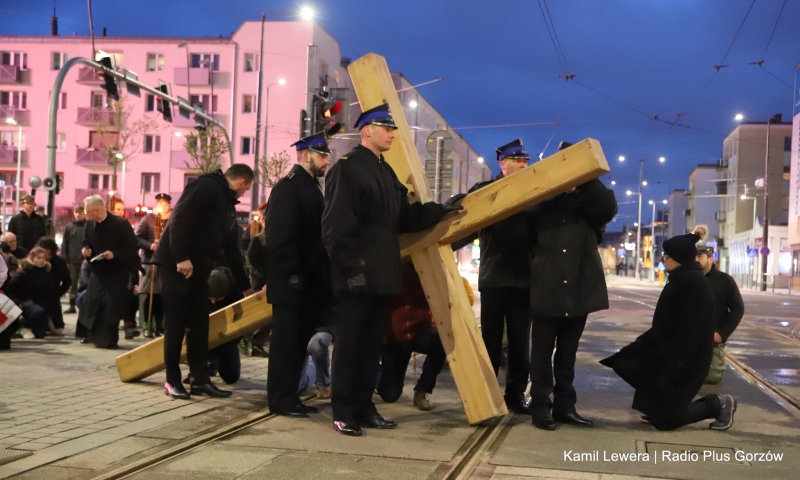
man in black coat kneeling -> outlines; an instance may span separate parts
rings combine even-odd
[[[701,238],[693,233],[669,238],[663,245],[663,260],[670,279],[661,293],[654,313],[652,327],[634,342],[600,363],[613,369],[622,378],[636,389],[632,407],[644,414],[643,421],[650,423],[659,430],[671,430],[706,419],[716,419],[708,427],[717,430],[727,430],[732,424],[737,402],[733,396],[725,394],[710,394],[694,400],[704,382],[712,359],[714,322],[713,318],[714,304],[713,293],[699,263],[695,260],[697,253],[696,243]]]

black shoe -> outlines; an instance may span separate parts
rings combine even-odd
[[[98,346],[97,348],[112,350],[116,350],[120,348],[119,347],[118,344],[112,344],[114,345],[104,346]],[[87,343],[89,343],[88,341]]]
[[[363,432],[359,425],[355,423],[351,423],[340,421],[334,421],[333,424],[334,430],[345,435],[352,436],[362,436]]]
[[[647,424],[651,424],[651,420],[649,416],[647,415],[641,415],[639,418],[640,423]]]
[[[166,382],[164,385],[166,395],[174,399],[187,400],[191,398],[189,394],[182,385],[173,386]]]
[[[319,409],[317,407],[306,405],[301,403],[295,406],[305,413],[319,413]]]
[[[185,385],[191,385],[191,377],[192,376],[188,375],[187,376],[183,378],[182,383]]]
[[[214,384],[210,383],[205,384],[199,385],[195,384],[191,386],[190,391],[190,395],[207,395],[213,398],[224,398],[232,396],[232,392],[219,389]]]
[[[554,413],[553,416],[554,421],[556,422],[568,424],[576,426],[587,427],[593,427],[593,421],[583,417],[576,412],[565,413]]]
[[[376,414],[370,418],[359,420],[358,422],[361,426],[378,429],[393,429],[397,427],[397,422],[391,420],[387,420],[383,418],[380,414]]]
[[[271,413],[276,415],[283,416],[299,418],[308,418],[308,415],[300,406],[296,405],[286,409],[270,409]]]
[[[63,311],[63,314],[73,314],[77,313],[77,311],[74,305],[71,305],[68,309]]]
[[[735,412],[737,408],[737,400],[732,395],[720,394],[719,397],[722,408],[715,421],[709,424],[709,429],[720,430],[727,430],[732,426]]]
[[[91,342],[87,339],[89,338],[83,338],[80,340],[80,344],[88,344]]]
[[[530,399],[526,401],[524,399],[520,398],[517,400],[506,398],[506,405],[509,412],[515,414],[531,415],[530,406],[531,401]]]
[[[134,328],[127,328],[123,331],[125,331],[124,338],[128,340],[130,340],[141,335],[141,332]]]
[[[532,424],[537,428],[550,431],[556,430],[556,426],[552,417],[549,413],[545,415],[540,417],[532,417]]]

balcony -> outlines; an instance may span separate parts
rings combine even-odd
[[[193,160],[187,152],[183,150],[177,151],[172,151],[170,157],[170,164],[172,168],[189,170],[193,169],[190,167],[186,164],[193,165]]]
[[[189,68],[188,80],[192,86],[209,86],[210,82],[209,69],[205,67],[198,68]],[[187,86],[187,68],[174,68],[174,77],[173,84],[180,86]]]
[[[0,65],[0,83],[19,83],[20,81],[19,67],[15,65]]]
[[[23,149],[20,156],[18,156],[19,149],[15,146],[2,145],[4,146],[0,146],[0,165],[16,165],[20,157],[23,166],[25,166],[27,162],[27,151]]]
[[[724,211],[719,211],[715,212],[715,221],[718,222],[725,222],[726,220],[726,212]]]
[[[102,124],[117,127],[120,123],[116,115],[113,110],[94,107],[89,107],[87,108],[78,108],[77,124],[87,126],[94,126]]]
[[[86,198],[93,195],[99,195],[106,201],[108,200],[108,196],[109,190],[101,189],[97,189],[86,188],[82,189],[75,189],[75,195],[74,204],[83,204]]]
[[[4,121],[4,119],[10,118],[16,121],[18,125],[25,126],[30,126],[30,116],[28,110],[20,110],[13,106],[9,105],[0,105],[0,122]]]
[[[77,83],[81,84],[90,85],[99,85],[104,83],[103,77],[93,68],[89,67],[81,67],[78,72],[78,78]]]
[[[87,167],[107,167],[109,164],[106,155],[106,151],[102,149],[96,149],[91,147],[85,148],[77,147],[76,163],[74,164]]]

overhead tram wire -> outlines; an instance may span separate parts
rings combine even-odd
[[[762,62],[765,57],[774,35],[781,17],[787,2],[787,0],[784,0],[775,23],[772,30],[763,54],[762,55]]]

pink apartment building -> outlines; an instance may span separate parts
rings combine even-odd
[[[156,87],[160,79],[168,84],[172,95],[199,101],[225,126],[230,135],[235,162],[254,164],[261,22],[244,22],[230,38],[167,38],[95,37],[96,48],[112,55],[115,67],[136,72],[140,81]],[[92,47],[89,37],[65,36],[0,36],[0,184],[15,186],[18,154],[21,149],[21,189],[29,193],[28,180],[32,175],[45,177],[49,97],[57,72],[68,58],[80,57],[92,58]],[[267,153],[289,151],[299,135],[301,110],[309,108],[310,93],[323,85],[344,92],[354,104],[355,100],[346,67],[348,59],[342,59],[338,42],[314,22],[290,21],[267,21],[264,39],[262,125],[267,124]],[[101,87],[102,82],[93,69],[77,66],[69,72],[59,99],[57,157],[57,171],[62,179],[62,190],[56,197],[57,226],[61,227],[71,219],[71,208],[93,193],[107,194],[111,187],[112,170],[101,151],[97,125],[108,113],[105,91]],[[153,207],[155,194],[168,191],[176,201],[184,186],[198,174],[184,164],[188,157],[183,147],[184,137],[193,131],[196,121],[182,118],[175,107],[171,124],[163,122],[153,97],[143,92],[142,97],[127,96],[136,116],[150,114],[159,119],[162,129],[147,133],[134,157],[118,169],[117,196],[123,199],[129,212],[139,203]],[[464,142],[456,163],[460,180],[453,193],[466,189],[490,172],[474,161],[479,156]],[[347,152],[358,139],[352,132],[332,144],[333,159]],[[416,99],[429,109],[428,122],[439,128],[446,127],[443,119],[414,91]],[[13,187],[5,187],[7,213],[13,214]],[[244,197],[239,209],[244,220],[251,209],[249,194]],[[359,112],[358,105],[352,105],[351,122]],[[46,195],[39,190],[37,199],[44,204]],[[309,55],[309,45],[316,45],[316,54]],[[420,139],[419,148],[424,153],[424,140]],[[460,172],[464,164],[466,179]]]

